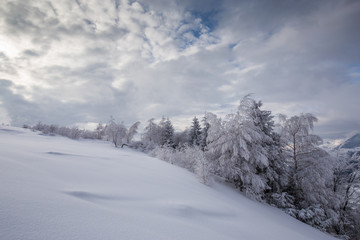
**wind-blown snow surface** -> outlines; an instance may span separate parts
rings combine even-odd
[[[134,151],[115,149],[105,142],[87,141],[76,141],[60,137],[42,136],[27,130],[0,126],[0,240],[30,239],[39,240],[104,239],[125,240],[140,239],[167,240],[180,239],[213,240],[240,239],[248,240],[257,239],[290,239],[294,240],[307,239],[335,239],[296,220],[278,210],[250,200],[244,197],[237,191],[219,184],[210,187],[200,184],[195,176],[183,169]]]

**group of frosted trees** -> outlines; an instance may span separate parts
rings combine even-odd
[[[81,139],[79,138],[88,139],[102,139],[104,135],[104,127],[100,123],[97,127],[95,131],[80,129],[77,127],[68,127],[60,126],[53,124],[47,125],[49,124],[44,124],[40,122],[39,122],[34,126],[32,126],[24,125],[23,128],[28,128],[33,130],[34,131],[39,131],[46,135],[48,135],[53,136],[58,135],[66,137],[73,139]]]
[[[254,100],[249,95],[242,99],[236,112],[228,115],[223,119],[212,113],[206,113],[201,124],[195,116],[190,128],[180,133],[172,133],[171,142],[157,140],[164,136],[165,127],[164,123],[156,124],[153,119],[149,121],[144,133],[142,141],[145,146],[150,146],[150,154],[171,163],[184,167],[197,174],[202,182],[210,183],[213,178],[231,183],[250,198],[267,203],[283,209],[289,214],[298,219],[322,230],[353,239],[359,236],[360,222],[360,214],[359,199],[360,191],[359,160],[353,161],[340,161],[319,147],[322,141],[319,136],[312,134],[313,128],[318,119],[311,114],[305,114],[289,117],[279,115],[279,123],[275,125],[273,116],[270,111],[262,110],[262,103]],[[171,125],[169,118],[161,122],[167,121]]]
[[[44,134],[53,136],[58,135],[67,137],[73,139],[77,139],[81,138],[86,139],[92,139],[105,140],[109,141],[116,147],[122,147],[125,145],[130,145],[134,136],[136,135],[140,122],[136,122],[128,128],[122,122],[118,122],[111,116],[108,124],[102,125],[104,124],[99,123],[94,131],[80,129],[77,127],[60,127],[57,125],[52,124],[50,125],[39,122],[35,126],[31,127],[26,125],[22,126],[25,128],[30,128],[35,131],[39,131]]]
[[[210,184],[214,179],[228,182],[252,199],[267,203],[282,209],[294,217],[319,229],[343,236],[348,239],[356,239],[360,234],[360,158],[355,158],[350,160],[332,156],[318,146],[322,141],[319,136],[312,134],[313,128],[318,119],[311,114],[302,114],[290,117],[280,115],[276,126],[272,113],[262,109],[262,103],[246,95],[241,101],[236,112],[221,118],[214,114],[209,112],[200,120],[194,116],[190,127],[181,132],[176,132],[169,118],[163,118],[157,123],[154,119],[150,119],[146,125],[139,141],[134,141],[133,137],[137,133],[140,122],[136,122],[128,128],[121,122],[116,122],[112,116],[106,125],[99,124],[94,132],[70,128],[59,127],[52,125],[37,124],[34,128],[48,134],[59,134],[74,138],[84,137],[108,140],[116,147],[126,146],[139,149],[153,156],[187,169],[196,174],[204,184]]]
[[[155,124],[154,119],[149,120],[147,125],[144,130],[145,130],[142,136],[142,142],[147,145],[146,146],[147,149],[152,149],[156,147],[156,146],[160,146],[175,147],[175,132],[172,124],[170,120],[163,117],[159,124]]]

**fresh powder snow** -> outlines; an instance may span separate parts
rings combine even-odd
[[[238,191],[219,183],[208,186],[201,184],[195,176],[186,170],[162,161],[128,149],[116,149],[107,142],[82,140],[78,141],[60,137],[44,136],[26,129],[0,126],[0,240],[31,239],[38,240],[107,239],[142,240],[146,239],[161,240],[191,239],[200,240],[225,240],[232,239],[255,240],[270,239],[299,240],[314,239],[318,240],[335,239],[329,235],[304,224],[275,208],[251,200],[245,197]]]

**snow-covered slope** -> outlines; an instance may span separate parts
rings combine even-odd
[[[360,148],[360,133],[356,133],[358,134],[355,134],[349,138],[345,140],[342,144],[340,144],[337,148],[347,149]]]
[[[360,133],[356,133],[350,137],[340,142],[337,146],[333,147],[330,151],[334,156],[340,156],[349,161],[355,161],[359,162],[360,158]]]
[[[140,239],[167,240],[180,239],[213,240],[240,239],[248,240],[257,239],[290,239],[294,240],[307,239],[335,239],[330,236],[314,229],[290,217],[278,210],[250,200],[244,197],[237,191],[219,184],[210,187],[200,184],[195,176],[185,170],[137,152],[115,149],[105,142],[83,141],[76,141],[60,137],[42,136],[20,128],[0,127],[0,240],[32,239],[37,240],[106,239],[123,240]]]

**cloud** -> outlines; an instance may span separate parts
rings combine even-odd
[[[6,113],[4,117],[6,119],[2,119],[1,122],[6,122],[9,117],[12,123],[19,125],[27,122],[37,116],[37,110],[34,105],[27,101],[21,95],[15,94],[16,90],[21,90],[21,87],[14,86],[14,85],[11,81],[4,79],[0,79],[0,99],[1,107],[5,109]],[[31,111],[28,110],[31,109]]]
[[[357,129],[360,116],[354,109],[359,101],[359,80],[360,32],[357,24],[360,20],[360,3],[356,1],[297,1],[293,3],[285,1],[235,1],[230,0],[222,1],[163,1],[77,0],[24,2],[20,1],[6,1],[0,7],[0,78],[7,79],[1,86],[2,95],[1,105],[6,111],[14,124],[31,123],[41,120],[48,123],[71,124],[82,122],[106,122],[110,115],[129,123],[154,117],[169,116],[179,123],[188,116],[201,115],[206,111],[226,112],[234,109],[242,96],[252,92],[275,113],[282,112],[290,115],[310,111],[320,117],[319,129],[322,133],[331,132],[343,132]],[[347,123],[347,127],[340,127],[342,122]]]
[[[355,1],[345,1],[340,3],[332,1],[318,1],[309,4],[304,1],[297,1],[297,6],[287,6],[286,2],[279,3],[274,1],[266,3],[259,1],[255,1],[246,7],[250,3],[245,1],[222,16],[218,30],[227,37],[222,39],[224,44],[228,44],[234,53],[233,62],[235,67],[231,72],[235,80],[225,89],[244,89],[250,92],[254,92],[270,105],[278,107],[272,109],[275,113],[280,108],[286,110],[288,114],[296,114],[300,112],[310,110],[315,111],[325,122],[320,124],[322,132],[333,131],[331,123],[340,122],[341,117],[349,125],[345,129],[359,129],[358,124],[354,124],[359,118],[354,111],[354,102],[358,102],[359,98],[355,93],[359,88],[359,84],[354,82],[354,75],[349,74],[349,66],[358,63],[360,48],[356,43],[360,41],[359,29],[356,24],[359,20],[360,4]],[[353,89],[355,91],[350,94],[349,89]],[[285,106],[294,106],[291,110]],[[328,114],[333,111],[337,114]],[[335,102],[333,96],[337,96]]]

